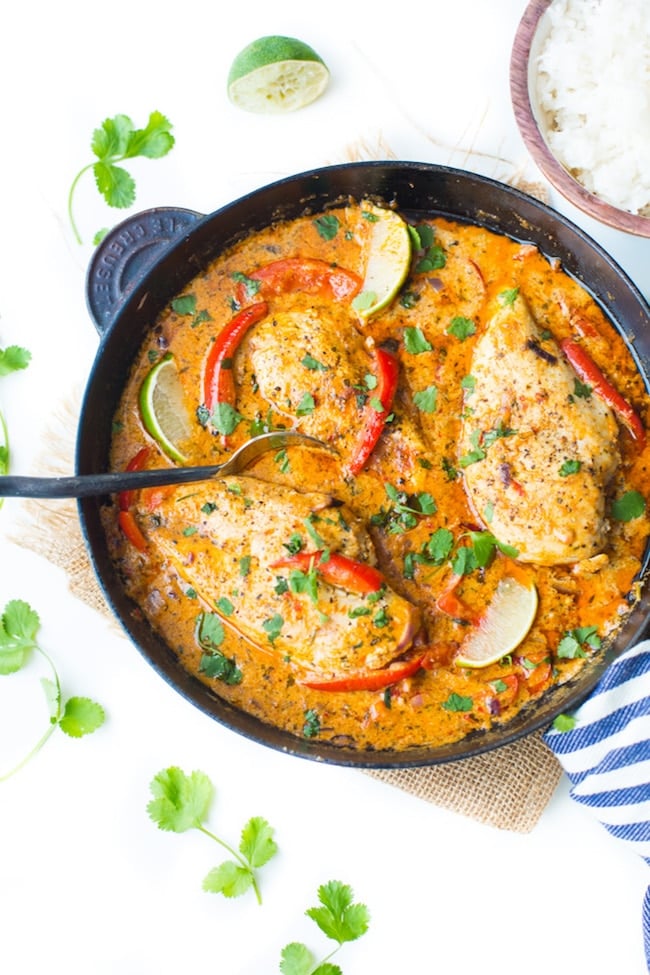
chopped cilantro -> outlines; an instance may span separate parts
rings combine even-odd
[[[580,460],[575,459],[566,459],[559,469],[559,476],[566,477],[578,473],[581,469],[582,465]]]
[[[421,411],[428,413],[432,413],[436,411],[438,391],[436,385],[431,385],[423,390],[415,392],[413,398],[414,403]]]
[[[646,508],[646,503],[644,498],[638,491],[632,490],[626,492],[620,497],[613,502],[611,510],[612,516],[615,520],[626,522],[630,521],[643,515]]]
[[[262,627],[267,635],[269,641],[272,645],[280,634],[284,624],[284,620],[282,616],[277,613],[263,621]]]
[[[315,709],[307,709],[304,713],[303,736],[306,738],[312,738],[317,736],[320,732],[320,719],[318,714]]]
[[[473,320],[462,315],[453,317],[447,330],[447,332],[462,341],[476,333],[476,326]]]
[[[519,287],[508,289],[506,289],[499,293],[498,298],[499,302],[504,306],[512,306],[516,300],[519,293]]]
[[[422,329],[418,326],[410,326],[405,328],[404,333],[404,344],[407,352],[415,355],[424,353],[432,350],[432,346],[423,334]]]
[[[301,361],[301,364],[311,371],[328,371],[329,367],[313,357],[309,354],[306,354]]]
[[[302,397],[296,409],[296,416],[305,416],[311,414],[315,408],[315,403],[312,393],[306,392]]]
[[[327,241],[334,239],[340,228],[340,222],[337,216],[333,214],[325,214],[315,219],[313,222],[320,237]]]
[[[443,709],[450,712],[470,712],[473,708],[473,700],[471,697],[460,695],[453,691],[442,705]]]

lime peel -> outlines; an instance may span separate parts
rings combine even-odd
[[[314,101],[323,93],[329,82],[329,70],[323,60],[311,46],[296,38],[279,35],[268,35],[253,41],[238,53],[233,62],[227,78],[227,93],[232,103],[242,109],[260,114],[287,113],[304,107]]]
[[[364,212],[368,213],[373,222],[368,247],[368,254],[363,285],[359,294],[353,302],[353,306],[360,318],[366,320],[382,311],[393,301],[407,278],[410,268],[412,251],[411,236],[406,223],[397,212],[370,204],[363,204]]]
[[[526,637],[534,620],[538,605],[538,594],[534,585],[526,586],[510,576],[500,580],[494,595],[478,626],[464,640],[455,661],[458,665],[470,668],[481,668],[496,662],[514,650]]]
[[[169,352],[148,373],[141,387],[139,401],[140,410],[145,428],[170,458],[180,464],[188,459],[181,451],[178,445],[189,439],[192,434],[189,416],[185,407],[182,387],[173,355]]]

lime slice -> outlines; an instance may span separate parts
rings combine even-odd
[[[364,281],[361,291],[353,301],[353,306],[361,318],[366,320],[380,312],[392,302],[402,286],[409,272],[411,260],[411,239],[406,222],[394,211],[363,203],[362,208],[372,221]]]
[[[140,391],[139,404],[145,428],[172,460],[182,463],[187,459],[178,446],[189,439],[192,434],[189,416],[184,403],[182,386],[178,376],[178,372],[172,355],[168,354],[155,365],[146,376]]]
[[[538,595],[535,586],[525,586],[510,576],[500,581],[485,614],[478,625],[461,644],[460,652],[455,659],[456,663],[465,667],[480,668],[496,662],[516,648],[525,638],[536,615],[538,603]]]
[[[227,80],[228,95],[233,104],[247,111],[263,114],[284,113],[299,109],[311,103],[323,93],[329,81],[329,70],[321,58],[309,45],[295,38],[282,36],[265,36],[254,41],[242,50],[234,59]]]

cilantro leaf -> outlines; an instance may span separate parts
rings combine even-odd
[[[136,194],[135,182],[128,172],[124,168],[98,161],[93,168],[97,189],[111,207],[125,209],[134,203]]]
[[[460,695],[453,691],[442,705],[443,709],[450,712],[470,712],[473,708],[473,699],[468,696]]]
[[[0,621],[0,675],[6,675],[18,671],[24,664],[28,653],[37,647],[36,636],[40,626],[40,620],[38,616],[25,601],[13,600],[6,605]]]
[[[574,715],[561,714],[556,716],[553,722],[553,727],[556,731],[563,732],[571,730],[576,726],[577,720]]]
[[[305,912],[319,927],[327,937],[340,943],[356,940],[367,931],[369,919],[367,908],[363,905],[353,903],[353,893],[351,887],[338,881],[332,881],[320,886],[318,890],[318,897],[322,906],[309,909]]]
[[[0,348],[0,376],[4,376],[27,367],[31,359],[31,354],[28,350],[16,345],[12,345],[2,350]]]
[[[199,828],[207,815],[213,798],[214,790],[211,782],[207,775],[199,771],[194,771],[188,776],[180,768],[171,767],[158,773],[151,782],[150,789],[154,797],[147,806],[147,811],[150,817],[161,830],[181,833],[193,828]]]
[[[100,705],[88,698],[75,696],[68,699],[65,704],[63,714],[59,721],[60,728],[70,737],[80,738],[97,730],[103,723],[105,719],[105,711]]]
[[[283,975],[312,975],[314,969],[315,957],[305,944],[294,942],[285,946],[282,951],[281,956],[280,970]]]
[[[239,850],[252,867],[260,867],[264,865],[279,851],[273,836],[274,830],[263,817],[252,817],[244,827],[242,831]]]
[[[646,503],[644,498],[638,491],[632,490],[626,492],[620,497],[613,502],[611,512],[613,518],[619,521],[627,522],[642,516],[646,508]]]
[[[218,402],[214,410],[210,416],[210,422],[219,433],[225,436],[231,435],[239,424],[244,418],[232,405],[226,402]]]
[[[135,200],[136,185],[133,178],[128,171],[117,164],[136,157],[155,159],[165,155],[174,147],[175,140],[171,132],[172,125],[162,113],[155,111],[150,114],[147,124],[144,128],[137,129],[130,118],[123,113],[106,119],[92,132],[91,149],[97,160],[82,167],[73,180],[68,195],[68,215],[76,239],[81,245],[82,241],[73,214],[73,200],[77,185],[86,172],[92,169],[98,190],[109,206],[116,208],[130,207]]]
[[[414,403],[421,411],[428,413],[432,413],[436,410],[438,390],[434,384],[425,389],[414,393],[413,398]]]
[[[419,326],[410,326],[405,328],[404,333],[404,344],[407,352],[415,355],[424,353],[432,350],[432,345],[426,338],[422,330]]]
[[[203,888],[206,892],[215,893],[221,893],[226,897],[231,898],[241,896],[251,887],[253,880],[250,870],[237,864],[233,861],[225,861],[217,867],[212,869],[203,880]]]

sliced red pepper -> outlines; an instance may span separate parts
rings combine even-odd
[[[268,306],[263,300],[244,309],[236,315],[226,324],[212,344],[206,362],[204,376],[204,403],[211,414],[219,403],[227,403],[233,407],[235,403],[236,393],[232,369],[232,360],[242,339],[248,328],[267,314]]]
[[[312,295],[319,295],[332,300],[343,302],[350,300],[361,290],[362,280],[357,274],[319,259],[301,258],[289,258],[269,263],[246,276],[251,280],[259,283],[259,296],[266,297],[298,291]],[[236,298],[242,306],[249,296],[246,281],[240,281],[236,291]]]
[[[143,470],[150,455],[150,449],[147,447],[142,447],[131,459],[126,466],[125,470],[130,471]],[[118,503],[120,510],[126,511],[134,504],[136,491],[132,490],[126,490],[118,493]]]
[[[138,550],[143,551],[147,549],[147,542],[138,525],[133,514],[130,510],[121,510],[118,515],[118,522],[122,530],[127,538]]]
[[[324,561],[320,561],[323,556],[323,550],[318,550],[314,552],[301,552],[274,562],[271,568],[297,568],[303,571],[309,570],[312,566],[327,583],[357,594],[364,595],[379,591],[384,584],[384,578],[380,571],[367,563],[361,562],[335,552],[329,553]]]
[[[550,663],[541,663],[528,673],[526,680],[526,685],[531,693],[536,693],[550,683],[552,676],[552,667]]]
[[[644,445],[646,436],[642,421],[634,409],[621,394],[617,391],[578,342],[570,339],[566,339],[561,342],[561,348],[574,370],[582,381],[592,386],[593,390],[611,407],[628,428],[634,439],[638,441],[640,445]]]
[[[373,691],[387,687],[415,674],[423,665],[424,655],[418,655],[409,659],[391,664],[387,667],[380,670],[365,670],[329,678],[312,676],[299,680],[300,684],[315,690],[335,692],[356,691]]]
[[[456,593],[456,589],[462,578],[460,575],[454,575],[449,586],[440,594],[436,601],[436,608],[441,612],[457,620],[461,620],[477,626],[480,621],[480,615],[470,609],[467,605]]]
[[[397,386],[399,374],[399,362],[395,355],[379,347],[375,352],[377,386],[366,403],[362,429],[353,450],[348,466],[349,472],[355,477],[364,467],[373,451],[383,430],[392,405]],[[381,405],[381,410],[377,409],[377,405]]]
[[[519,687],[520,683],[519,678],[516,674],[511,674],[498,679],[500,682],[505,685],[504,689],[497,692],[499,702],[502,708],[504,708],[512,704],[519,694]]]

